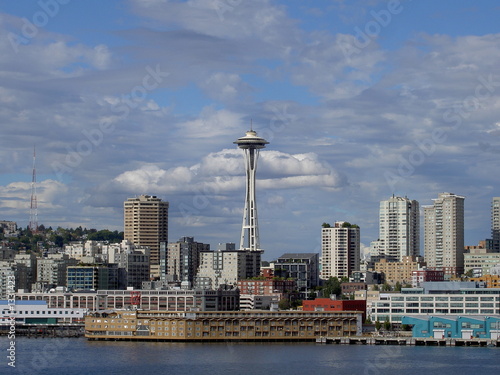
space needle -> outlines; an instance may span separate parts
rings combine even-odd
[[[259,238],[256,201],[255,180],[259,150],[265,148],[265,145],[269,143],[265,139],[258,137],[256,132],[252,129],[247,131],[245,136],[239,138],[233,143],[238,145],[239,148],[244,150],[246,171],[246,194],[240,244],[240,250],[261,251],[260,247]]]

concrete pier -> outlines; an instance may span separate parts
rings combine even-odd
[[[399,337],[381,337],[359,336],[357,337],[320,337],[316,339],[316,343],[327,344],[363,345],[386,345],[433,346],[466,346],[489,347],[500,347],[500,341],[488,339],[479,339],[475,338],[471,339],[447,338],[443,339],[429,338]]]

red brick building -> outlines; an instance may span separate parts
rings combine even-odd
[[[365,283],[363,282],[345,282],[341,284],[341,293],[344,295],[349,295],[353,294],[357,291],[362,290],[366,290],[367,288]]]
[[[412,272],[412,287],[419,287],[421,282],[440,281],[444,281],[444,276],[445,272],[442,270],[424,269],[422,270],[417,270]]]
[[[302,310],[305,311],[363,311],[363,322],[366,318],[366,300],[333,300],[329,298],[317,298],[314,300],[303,300]]]

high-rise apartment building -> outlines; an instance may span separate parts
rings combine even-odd
[[[181,237],[178,242],[169,243],[166,256],[166,274],[170,276],[173,281],[177,281],[182,283],[183,288],[190,288],[193,284],[200,262],[200,253],[203,251],[210,251],[210,245],[198,242],[195,242],[193,237]]]
[[[444,270],[445,276],[459,275],[464,272],[464,201],[465,197],[446,192],[440,193],[432,206],[424,206],[424,253],[427,264],[430,269]]]
[[[500,197],[493,197],[492,201],[491,214],[491,237],[492,235],[491,250],[494,252],[500,252]]]
[[[137,246],[150,248],[150,269],[151,277],[160,279],[161,275],[160,261],[162,257],[160,253],[160,242],[168,243],[168,213],[169,203],[160,199],[155,196],[145,195],[140,195],[139,197],[131,198],[124,202],[124,239],[130,241]]]
[[[349,277],[352,272],[359,269],[360,261],[360,230],[359,226],[340,221],[335,223],[333,227],[324,225],[322,229],[322,251],[321,255],[322,259],[321,278],[325,280],[331,277]]]
[[[418,256],[420,252],[420,226],[419,203],[415,200],[411,200],[406,197],[398,197],[393,195],[391,198],[380,202],[379,221],[379,239],[371,243],[371,255],[383,257],[389,261],[402,261],[404,257],[411,256]]]

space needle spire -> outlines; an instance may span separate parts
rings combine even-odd
[[[240,244],[240,250],[261,251],[260,247],[259,238],[256,201],[255,180],[259,150],[265,147],[269,142],[258,136],[251,126],[251,130],[247,131],[245,136],[239,138],[233,143],[238,145],[239,148],[244,150],[246,171],[246,194]]]

